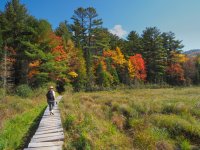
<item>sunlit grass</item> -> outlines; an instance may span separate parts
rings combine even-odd
[[[9,96],[3,97],[0,101],[0,150],[11,150],[19,148],[19,150],[21,146],[25,144],[26,140],[26,136],[29,136],[30,128],[34,126],[36,124],[35,119],[40,116],[42,111],[43,111],[46,106],[46,102],[44,94],[45,93],[41,90],[37,90],[32,97],[27,98],[23,98],[16,96]]]
[[[200,138],[199,134],[200,130],[200,108],[200,87],[192,87],[190,88],[143,89],[104,91],[99,92],[87,93],[82,92],[73,94],[69,93],[65,95],[63,103],[61,104],[63,121],[65,122],[70,115],[74,115],[74,124],[70,125],[68,123],[68,128],[73,125],[73,129],[67,130],[66,128],[66,141],[65,145],[67,149],[70,148],[66,145],[71,145],[71,150],[75,146],[68,141],[76,141],[73,135],[80,137],[81,135],[78,124],[84,121],[85,115],[90,116],[90,121],[84,134],[88,142],[90,148],[96,148],[102,145],[101,149],[110,149],[112,144],[117,149],[129,149],[133,148],[140,149],[165,149],[167,150],[180,148],[185,149],[195,147],[200,147],[199,142]],[[106,129],[111,128],[117,134],[108,134],[108,137],[105,137]],[[73,134],[71,134],[70,130],[73,130]],[[104,129],[104,124],[107,124]],[[104,138],[99,138],[99,136]]]

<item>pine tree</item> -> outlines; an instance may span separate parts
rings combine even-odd
[[[160,31],[155,27],[151,27],[149,28],[145,28],[147,29],[143,31],[142,38],[142,46],[143,44],[142,53],[144,58],[147,66],[147,80],[152,83],[160,83],[164,81],[165,81],[165,71],[167,63],[167,58],[166,60],[167,54],[167,53],[163,47],[162,39]]]
[[[136,53],[140,53],[141,54],[142,45],[141,44],[141,39],[137,32],[135,31],[131,31],[128,36],[127,38],[128,40],[126,43],[126,51],[125,49],[124,54],[128,56],[132,56],[136,54]]]
[[[69,27],[67,26],[69,26],[66,21],[65,22],[61,22],[59,25],[59,27],[55,30],[55,34],[58,36],[62,37],[63,41],[65,41],[65,48],[66,46],[66,42],[69,40],[71,40],[72,36],[70,32],[69,31]]]
[[[78,47],[82,48],[83,49],[86,44],[86,32],[87,28],[86,21],[87,17],[86,10],[84,8],[80,7],[75,10],[74,11],[74,15],[70,18],[73,20],[73,24],[70,25],[70,29],[73,35],[73,40],[75,41],[75,45]]]
[[[92,43],[90,44],[94,47],[92,47],[92,51],[93,55],[103,56],[102,55],[104,50],[106,50],[110,49],[110,44],[111,40],[109,31],[105,28],[96,28],[94,29],[93,30],[93,36],[91,37],[92,39],[91,38]]]
[[[183,41],[177,40],[175,38],[175,34],[172,32],[165,32],[161,34],[163,45],[163,47],[167,53],[167,61],[169,66],[172,62],[172,53],[174,53],[174,52],[178,54],[181,53],[181,50],[184,46],[180,43]]]
[[[27,10],[24,5],[20,4],[19,0],[13,0],[9,2],[8,2],[5,8],[5,11],[1,14],[1,18],[0,21],[2,18],[1,24],[3,32],[3,38],[5,39],[6,45],[9,49],[14,49],[12,50],[16,52],[15,59],[16,61],[14,65],[15,71],[15,82],[16,84],[23,83],[27,83],[28,81],[27,74],[28,66],[28,62],[26,58],[25,57],[25,50],[27,47],[27,45],[31,45],[29,43],[32,37],[34,30],[32,25],[31,27],[29,23],[33,20],[34,20],[33,17],[29,16],[27,12]]]
[[[92,85],[92,81],[94,81],[93,65],[92,61],[93,52],[96,48],[96,44],[94,38],[95,40],[94,32],[97,28],[101,27],[102,23],[102,21],[101,19],[97,19],[98,15],[96,11],[93,7],[89,7],[85,9],[81,7],[74,11],[74,16],[73,14],[72,18],[74,21],[74,22],[71,26],[71,30],[73,34],[73,39],[75,40],[76,46],[77,46],[83,50],[84,58],[85,58],[87,78],[88,79],[87,83],[87,87],[90,89]]]

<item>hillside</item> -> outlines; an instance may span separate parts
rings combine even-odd
[[[196,56],[200,54],[200,49],[194,49],[186,51],[183,53],[189,56]]]

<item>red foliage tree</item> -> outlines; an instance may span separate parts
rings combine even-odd
[[[182,67],[179,63],[174,63],[176,64],[172,64],[168,67],[167,67],[166,71],[168,80],[169,83],[173,85],[180,85],[184,83],[185,81],[184,75],[184,71]]]
[[[51,34],[50,35],[51,40],[50,44],[52,47],[52,53],[56,55],[55,60],[58,61],[62,61],[66,59],[67,58],[67,54],[64,48],[62,38],[58,36],[57,36],[53,33]]]
[[[133,56],[130,56],[129,61],[130,62],[132,67],[133,67],[132,70],[134,70],[134,77],[137,79],[141,80],[145,80],[147,75],[146,72],[145,62],[144,59],[143,59],[141,54],[137,54]]]

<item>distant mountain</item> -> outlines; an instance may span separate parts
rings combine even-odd
[[[185,54],[189,56],[195,56],[200,55],[200,49],[194,49],[190,50],[183,52]]]

